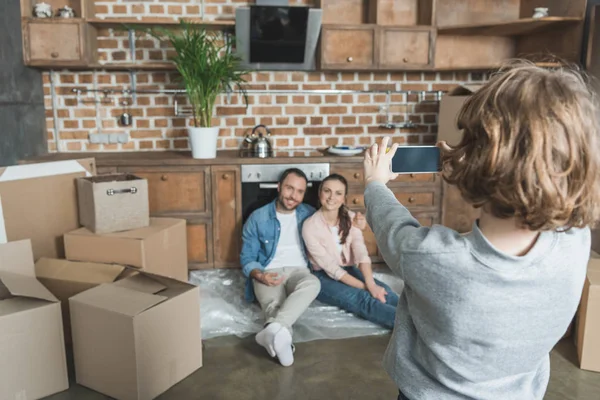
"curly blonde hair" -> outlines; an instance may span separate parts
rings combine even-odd
[[[546,70],[529,63],[520,61],[502,68],[478,91],[468,98],[458,115],[457,124],[463,135],[461,142],[442,154],[442,175],[447,182],[456,185],[464,198],[476,207],[480,207],[500,218],[514,217],[520,226],[533,230],[553,230],[594,225],[600,216],[600,186],[598,182],[600,171],[599,121],[595,94],[582,73],[573,69]]]

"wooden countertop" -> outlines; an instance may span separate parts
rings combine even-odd
[[[330,154],[322,150],[295,150],[277,150],[274,157],[264,159],[253,157],[241,157],[239,150],[218,151],[216,159],[192,159],[190,151],[142,151],[120,152],[81,152],[49,153],[44,155],[27,158],[19,162],[23,164],[30,163],[69,160],[83,158],[95,158],[97,166],[103,167],[118,166],[149,166],[172,165],[224,165],[247,164],[261,164],[320,163],[362,163],[364,153],[357,156],[338,156]]]

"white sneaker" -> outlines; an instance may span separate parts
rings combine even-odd
[[[275,351],[281,365],[284,366],[290,366],[294,363],[294,358],[293,354],[295,349],[293,347],[292,341],[292,337],[288,329],[284,327],[280,327],[282,328],[275,334],[273,344]]]
[[[274,339],[275,335],[278,331],[282,329],[282,325],[276,322],[271,323],[265,328],[256,334],[255,339],[257,343],[265,348],[271,357],[276,357],[276,352],[274,346]]]

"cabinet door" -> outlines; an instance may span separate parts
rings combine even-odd
[[[23,20],[24,57],[26,65],[38,65],[42,64],[53,65],[84,65],[87,61],[85,56],[86,46],[84,36],[86,29],[83,22],[78,21],[68,22],[64,21],[53,23],[46,21]]]
[[[395,28],[387,27],[381,29],[379,33],[379,68],[386,69],[401,69],[422,68],[432,66],[431,44],[433,32],[430,28]]]
[[[210,186],[209,167],[149,167],[141,168],[120,168],[121,172],[130,172],[137,176],[148,180],[149,199],[150,213],[155,216],[178,214],[210,214],[210,199],[208,195]]]
[[[213,267],[212,260],[212,230],[211,226],[208,222],[199,220],[187,220],[187,247],[189,267],[191,269],[205,269]]]
[[[239,267],[239,257],[241,249],[241,234],[242,228],[241,201],[241,191],[240,170],[239,166],[212,166],[212,173],[213,220],[213,250],[214,264],[215,268],[230,267]]]
[[[322,27],[321,48],[321,69],[370,69],[374,68],[376,57],[376,33],[374,25],[358,26],[347,26],[330,25]]]

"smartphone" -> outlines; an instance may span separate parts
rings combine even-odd
[[[391,167],[392,172],[400,174],[417,173],[433,173],[441,171],[440,152],[439,147],[433,146],[399,146],[392,160]]]

